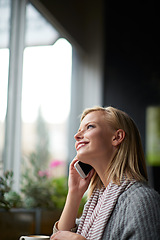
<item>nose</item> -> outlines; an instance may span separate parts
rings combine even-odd
[[[82,139],[83,137],[82,131],[77,132],[74,136],[75,140],[77,141]]]

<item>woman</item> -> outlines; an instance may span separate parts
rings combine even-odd
[[[103,108],[101,107],[95,107],[84,111],[81,118],[80,128],[75,136],[77,155],[70,165],[69,176],[69,188],[65,206],[59,221],[55,225],[51,239],[73,239],[77,240],[94,239],[96,240],[101,239],[134,239],[138,240],[149,239],[160,239],[160,198],[159,194],[147,185],[147,174],[144,156],[139,133],[132,119],[125,113],[112,107]],[[90,164],[93,168],[85,179],[81,178],[74,167],[74,164],[79,160],[84,163]],[[76,219],[81,199],[89,186],[89,198],[85,206],[82,216],[78,222]]]

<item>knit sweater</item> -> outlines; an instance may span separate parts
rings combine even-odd
[[[110,218],[102,236],[102,240],[128,240],[126,239],[133,240],[160,240],[160,195],[156,191],[144,184],[137,182],[124,192],[120,196]]]
[[[103,233],[102,240],[160,240],[160,196],[155,190],[144,184],[139,182],[138,181],[120,195],[114,209],[106,226]],[[59,231],[54,224],[53,232]],[[77,219],[77,224],[79,223],[80,219]],[[71,230],[76,232],[76,228]]]

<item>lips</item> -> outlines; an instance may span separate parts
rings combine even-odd
[[[76,143],[76,149],[78,152],[79,149],[89,143],[87,142],[83,142],[85,141]]]

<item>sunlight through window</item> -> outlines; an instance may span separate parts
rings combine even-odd
[[[67,156],[67,122],[70,110],[70,92],[71,78],[72,56],[72,48],[69,42],[64,39],[60,39],[52,46],[29,47],[25,49],[24,54],[23,77],[22,100],[22,151],[23,157],[27,157],[32,153],[34,153],[40,149],[47,153],[43,158],[41,162],[43,168],[43,161],[48,163],[58,161],[66,162]],[[62,168],[60,174],[64,174],[66,163],[60,167]],[[45,137],[44,145],[41,145],[44,139]],[[37,152],[38,155],[40,152]]]
[[[24,52],[24,68],[23,72],[22,111],[22,118],[24,122],[34,122],[37,118],[39,109],[41,109],[44,118],[46,122],[51,123],[63,123],[67,118],[69,113],[70,107],[70,88],[71,70],[72,52],[71,45],[64,39],[60,39],[52,46],[34,47],[26,48]]]

